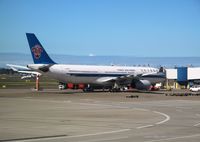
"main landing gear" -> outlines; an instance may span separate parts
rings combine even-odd
[[[85,92],[93,92],[94,90],[90,85],[89,83],[87,86],[88,87],[86,87],[82,90]]]

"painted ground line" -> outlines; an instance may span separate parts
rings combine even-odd
[[[192,126],[196,126],[195,127],[200,125],[200,122],[198,123]]]
[[[94,136],[108,134],[118,133],[123,132],[129,131],[132,129],[123,129],[119,130],[113,131],[102,132],[90,134],[77,135],[71,136],[56,137],[55,138],[51,137],[53,138],[48,138],[34,139],[24,140],[12,141],[15,142],[30,142],[39,141],[46,140],[44,141],[49,140],[63,139],[74,138],[85,137],[90,136]]]
[[[154,142],[167,141],[179,139],[189,138],[196,137],[200,137],[200,134],[196,134],[194,135],[182,136],[169,138],[163,139],[154,140],[146,141],[143,142]]]
[[[76,142],[96,142],[101,141],[99,142],[106,141],[110,141],[123,139],[127,139],[128,137],[129,136],[125,137],[124,135],[124,137],[110,138],[96,139],[91,140],[79,141]]]
[[[162,124],[170,120],[170,116],[164,113],[156,111],[152,111],[155,113],[163,115],[166,119],[165,119],[162,121],[155,123],[157,125]]]
[[[143,126],[135,127],[138,129],[146,128],[155,126],[153,125],[147,125]]]

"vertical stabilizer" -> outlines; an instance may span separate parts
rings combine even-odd
[[[30,33],[26,33],[27,38],[30,48],[30,49],[34,63],[37,64],[55,64],[55,63],[49,56],[46,52],[45,50],[35,35],[36,34]]]

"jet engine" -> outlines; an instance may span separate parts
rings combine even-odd
[[[140,80],[136,81],[133,81],[131,85],[133,87],[139,90],[149,90],[151,86],[151,85],[150,81],[146,80]]]

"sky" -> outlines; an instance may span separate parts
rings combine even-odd
[[[45,49],[50,54],[58,54],[92,56],[123,56],[146,57],[200,57],[200,0],[0,0],[0,53],[25,53],[30,54],[30,51],[25,34],[26,32],[31,33],[35,33]]]

